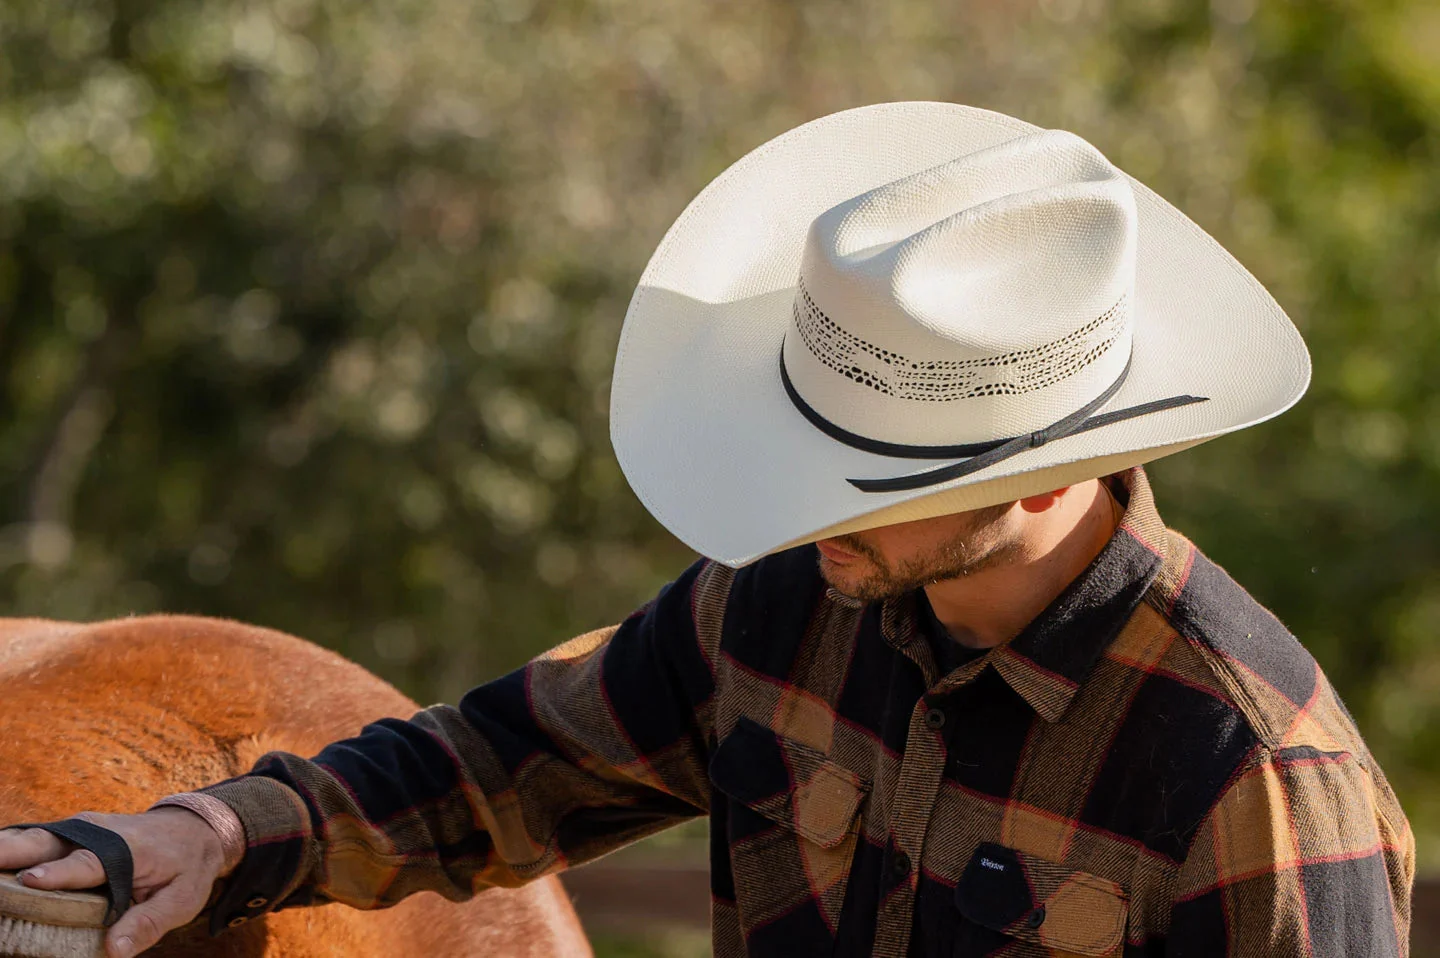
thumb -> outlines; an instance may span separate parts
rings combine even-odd
[[[128,958],[154,945],[167,932],[188,922],[198,914],[203,904],[202,898],[186,882],[187,876],[181,875],[141,903],[131,907],[110,930],[107,936],[106,946],[108,958]]]

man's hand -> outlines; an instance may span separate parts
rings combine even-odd
[[[167,932],[192,920],[204,908],[216,878],[220,877],[225,853],[218,833],[198,815],[182,808],[163,807],[138,815],[82,814],[84,819],[119,833],[126,840],[134,860],[134,897],[137,902],[109,930],[105,942],[108,958],[128,958],[152,946]],[[96,856],[40,829],[0,830],[0,869],[21,870],[19,878],[25,886],[43,889],[87,889],[105,885],[105,874]]]

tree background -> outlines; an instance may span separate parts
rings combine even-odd
[[[823,113],[885,99],[942,99],[975,104],[1080,133],[1214,234],[1271,289],[1307,338],[1316,366],[1309,395],[1284,417],[1152,466],[1161,511],[1281,616],[1327,668],[1394,784],[1415,826],[1424,870],[1440,866],[1440,389],[1440,8],[1428,0],[891,0],[694,0],[681,4],[595,0],[8,0],[0,17],[0,594],[5,614],[87,619],[160,610],[229,616],[286,630],[342,651],[423,701],[445,700],[570,635],[619,618],[682,568],[690,556],[640,508],[616,467],[605,427],[610,362],[632,286],[671,219],[723,167],[769,137]]]

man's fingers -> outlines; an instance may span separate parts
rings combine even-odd
[[[71,846],[47,831],[33,829],[6,829],[0,832],[0,869],[15,870],[64,857]]]
[[[62,858],[29,868],[19,874],[20,879],[28,887],[47,889],[77,889],[92,888],[105,883],[105,873],[97,855],[87,850],[79,849]]]
[[[131,907],[110,930],[106,937],[106,947],[108,958],[128,958],[154,945],[167,932],[188,922],[198,914],[204,902],[182,876],[158,891],[145,902]]]

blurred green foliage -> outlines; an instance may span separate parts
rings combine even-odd
[[[621,936],[610,932],[592,932],[589,936],[597,958],[710,958],[712,951],[708,933],[662,931]]]
[[[605,431],[609,368],[629,293],[653,246],[693,193],[746,149],[817,114],[885,99],[955,99],[1079,132],[1214,233],[1269,286],[1303,331],[1315,356],[1314,386],[1299,407],[1276,421],[1153,466],[1162,511],[1284,618],[1330,671],[1403,798],[1431,868],[1440,861],[1440,389],[1440,9],[1429,0],[1082,0],[857,3],[852,0],[738,0],[664,4],[606,0],[7,0],[0,24],[0,587],[6,613],[81,619],[165,609],[230,616],[284,629],[341,650],[425,701],[447,698],[571,634],[617,619],[683,566],[688,556],[637,504],[616,468]]]

